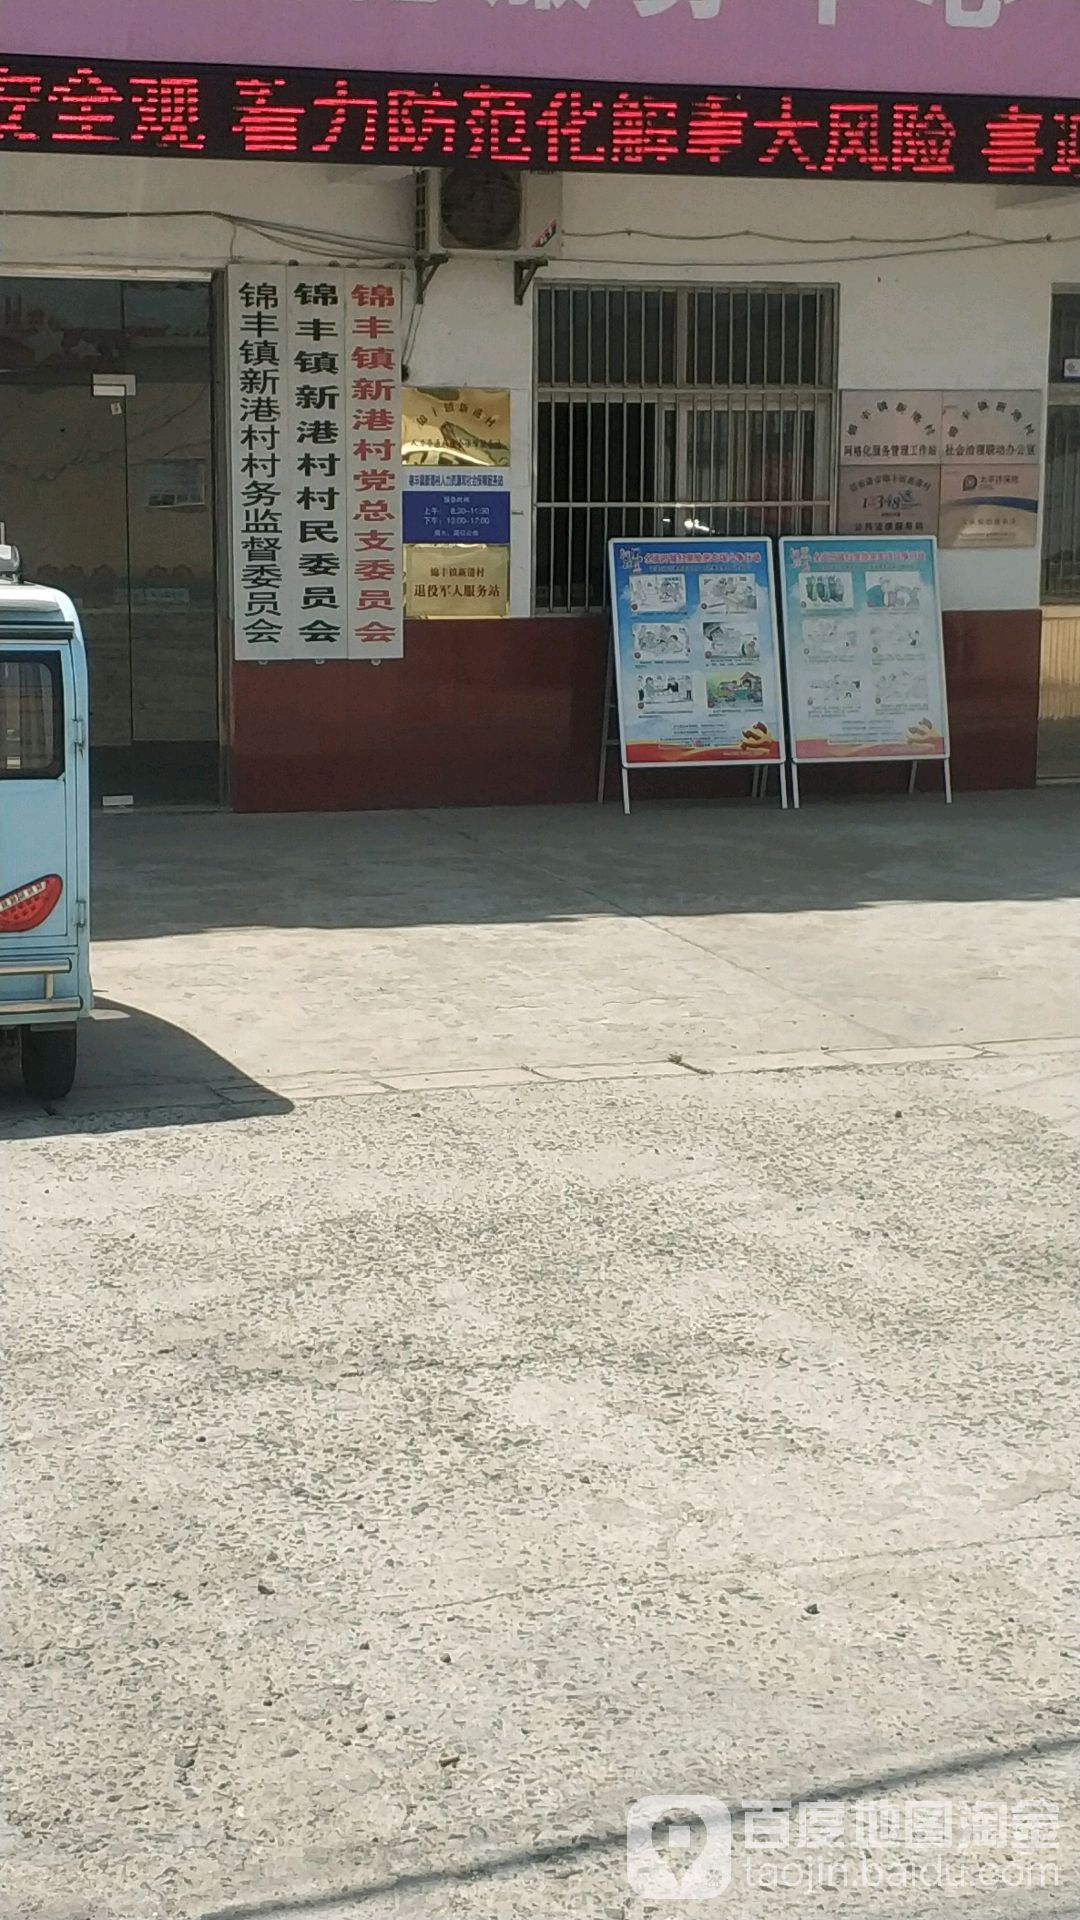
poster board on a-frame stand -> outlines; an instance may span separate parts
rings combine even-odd
[[[951,801],[950,744],[936,539],[931,536],[787,536],[780,541],[780,574],[793,798],[798,805],[800,764],[910,761],[908,791],[913,793],[920,761],[941,762],[945,802]]]
[[[777,766],[782,807],[788,804],[785,731],[772,550],[768,539],[616,539],[609,542],[613,658],[624,813],[631,811],[630,774],[636,769],[752,768],[764,776],[771,765]]]

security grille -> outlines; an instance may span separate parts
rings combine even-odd
[[[828,531],[831,517],[835,394],[835,295],[829,288],[753,287],[705,289],[544,286],[537,294],[535,604],[539,610],[573,611],[601,607],[607,600],[606,542],[614,537],[782,535]]]
[[[1048,602],[1080,603],[1080,382],[1065,379],[1066,362],[1072,361],[1080,369],[1080,290],[1055,292],[1052,309],[1043,544],[1043,599]]]

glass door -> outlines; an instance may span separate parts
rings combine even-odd
[[[1044,781],[1080,781],[1080,288],[1056,290],[1052,301],[1044,491],[1042,570],[1042,627],[1037,777]]]
[[[118,367],[121,353],[121,291],[119,282],[0,279],[0,520],[22,556],[24,577],[62,588],[78,604],[91,662],[91,735],[97,749],[108,757],[126,751],[131,740],[125,432],[122,406],[102,401],[94,392],[95,378]]]
[[[137,793],[180,803],[219,799],[218,669],[213,529],[210,314],[210,284],[142,282],[123,286],[125,366],[134,389],[125,400],[130,620],[131,781]]]
[[[90,768],[92,795],[150,803],[216,802],[221,796],[211,460],[210,289],[208,284],[0,278],[0,518],[24,559],[24,575],[69,592],[85,625],[90,675]]]

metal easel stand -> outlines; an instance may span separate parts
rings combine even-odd
[[[622,758],[623,751],[620,718],[614,698],[614,656],[613,643],[609,642],[603,709],[597,789],[597,802],[602,805],[605,799],[609,753],[613,747],[619,752],[623,813],[628,816],[632,812],[628,770]]]
[[[768,773],[772,764],[777,765],[781,808],[786,811],[789,805],[788,770],[784,761],[773,763],[756,763],[752,771],[751,799],[760,800],[767,796]],[[626,816],[631,813],[631,800],[628,767],[620,760],[620,765],[623,811]],[[795,784],[795,795],[794,806],[798,806],[797,776],[792,765],[792,777]],[[602,770],[598,798],[602,801],[604,783]],[[709,771],[715,771],[725,763],[710,763]]]
[[[779,781],[781,808],[786,810],[789,804],[786,762],[782,760],[774,763],[759,763],[754,766],[752,780],[751,799],[760,800],[767,797],[770,771],[773,764],[777,766]]]
[[[952,789],[950,760],[948,756],[942,759],[944,799],[946,804],[952,804]],[[913,796],[916,790],[918,768],[921,762],[913,759],[910,765],[910,771],[907,791],[909,796]]]
[[[603,804],[605,798],[608,754],[612,742],[610,726],[613,688],[613,652],[609,641],[602,717],[597,796],[597,804]]]

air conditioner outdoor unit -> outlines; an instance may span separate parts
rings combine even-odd
[[[556,174],[529,174],[510,167],[465,167],[421,170],[415,174],[416,253],[423,256],[469,255],[518,260],[554,257],[559,250],[561,227],[561,178]]]

